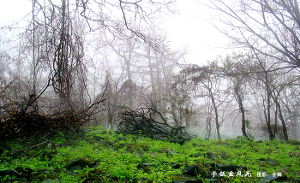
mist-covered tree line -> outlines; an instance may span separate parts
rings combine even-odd
[[[166,40],[164,34],[159,32],[154,23],[163,14],[172,11],[172,2],[166,1],[138,1],[134,2],[117,0],[118,1],[44,1],[32,0],[32,10],[22,21],[15,24],[2,27],[1,46],[1,129],[4,138],[21,135],[34,135],[42,131],[65,129],[75,131],[80,127],[92,121],[103,122],[102,118],[107,118],[109,125],[113,126],[112,121],[119,108],[125,107],[133,109],[145,103],[154,108],[161,108],[165,105],[162,101],[162,91],[166,90],[173,71],[178,64],[183,55],[170,50]],[[27,21],[24,29],[24,21]]]
[[[194,86],[191,90],[194,97],[201,109],[202,125],[206,127],[206,138],[208,139],[213,137],[221,139],[221,135],[225,134],[228,135],[232,133],[232,129],[238,130],[233,133],[242,135],[249,140],[255,137],[287,140],[291,138],[297,138],[298,131],[299,79],[299,75],[297,70],[292,70],[289,68],[283,68],[280,64],[279,68],[270,60],[262,55],[257,55],[241,53],[237,54],[236,53],[212,62],[204,66],[200,66],[193,64],[188,66],[182,70],[176,84],[183,84]],[[236,126],[239,128],[233,128],[230,126]],[[229,129],[231,133],[226,133]]]
[[[215,123],[214,127],[216,130],[217,138],[220,138],[220,125],[230,125],[225,123],[228,112],[230,118],[234,112],[239,118],[239,123],[242,133],[245,138],[251,138],[251,133],[257,137],[258,132],[262,130],[261,134],[271,140],[277,138],[287,140],[290,138],[298,138],[299,122],[299,37],[300,20],[299,3],[297,0],[244,0],[235,2],[216,0],[211,0],[207,1],[196,1],[200,4],[208,7],[217,13],[214,19],[219,21],[213,22],[216,28],[232,40],[232,46],[242,53],[231,55],[213,62],[204,67],[193,66],[189,67],[184,70],[184,75],[188,75],[193,84],[205,88],[207,98],[211,106],[211,114],[206,117],[208,133],[210,135],[211,127],[211,122]],[[232,102],[235,102],[235,107],[230,111]]]
[[[27,20],[25,30],[15,25],[1,27],[1,73],[1,129],[3,138],[21,135],[32,136],[40,132],[64,128],[75,132],[81,126],[92,124],[99,125],[114,129],[118,124],[117,117],[122,111],[146,108],[159,112],[171,126],[193,128],[199,126],[206,139],[219,138],[227,133],[230,126],[237,126],[236,134],[240,134],[249,139],[259,135],[271,140],[275,138],[284,139],[299,138],[297,134],[299,119],[299,28],[300,16],[298,2],[290,0],[268,0],[261,1],[249,0],[234,4],[227,4],[223,1],[213,0],[201,5],[208,6],[222,15],[221,20],[226,26],[221,31],[233,40],[239,51],[230,55],[209,62],[205,65],[192,64],[184,59],[185,51],[172,50],[165,34],[156,24],[164,14],[172,12],[172,1],[74,1],[64,0],[57,2],[32,0],[32,12],[23,20]]]

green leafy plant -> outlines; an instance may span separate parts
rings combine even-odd
[[[133,135],[124,135],[120,134],[100,128],[94,128],[89,130],[84,134],[71,138],[65,134],[59,134],[48,139],[41,138],[42,142],[23,142],[16,140],[1,142],[2,147],[5,147],[0,157],[1,162],[0,166],[0,170],[13,170],[18,167],[29,168],[33,170],[34,174],[32,174],[30,181],[41,181],[43,176],[41,172],[46,171],[50,176],[63,182],[80,182],[93,179],[108,182],[172,182],[173,179],[184,179],[185,168],[194,165],[198,166],[198,174],[194,177],[207,183],[212,177],[212,171],[219,171],[219,168],[229,166],[241,168],[241,173],[245,174],[245,170],[250,171],[253,176],[251,179],[244,177],[223,177],[225,182],[259,182],[263,177],[257,177],[257,172],[264,171],[271,175],[274,172],[281,172],[283,177],[286,177],[286,182],[295,182],[299,181],[300,163],[298,160],[300,156],[300,149],[297,141],[293,141],[289,143],[279,141],[263,142],[249,141],[241,137],[221,141],[217,140],[212,140],[208,141],[200,138],[194,138],[182,145]],[[78,164],[76,168],[72,171],[67,166],[70,162],[81,159],[84,164]],[[13,175],[0,177],[1,179],[13,182],[23,179]],[[228,175],[229,171],[223,172]],[[46,144],[53,144],[50,146]]]

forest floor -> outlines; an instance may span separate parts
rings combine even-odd
[[[10,141],[0,141],[0,182],[60,182],[64,183],[73,182],[170,182],[176,183],[185,182],[300,182],[300,142],[293,140],[289,142],[277,141],[248,141],[241,137],[223,140],[206,140],[199,138],[193,138],[182,145],[165,141],[155,140],[140,136],[118,134],[98,127],[89,129],[84,133],[78,133],[72,136],[59,133],[52,137],[43,137],[32,139],[18,139]]]

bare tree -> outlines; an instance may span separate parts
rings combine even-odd
[[[241,0],[237,2],[233,2],[218,0],[210,0],[206,5],[220,13],[220,20],[226,28],[221,28],[220,23],[216,27],[227,36],[233,40],[238,47],[249,49],[254,57],[253,60],[258,67],[253,70],[249,70],[248,73],[252,73],[260,83],[259,85],[264,88],[264,95],[262,99],[267,132],[268,132],[270,141],[276,137],[277,124],[280,119],[284,139],[288,141],[288,134],[285,114],[283,111],[288,108],[283,101],[283,94],[284,88],[292,84],[290,80],[284,83],[275,83],[282,75],[291,73],[293,69],[299,71],[300,63],[300,51],[299,53],[300,34],[299,30],[300,26],[300,17],[299,4],[298,0]]]
[[[221,138],[220,128],[223,122],[223,120],[220,114],[219,109],[222,104],[226,101],[228,94],[223,95],[225,94],[221,91],[220,83],[218,82],[221,78],[221,76],[217,62],[212,62],[208,64],[210,65],[201,67],[197,65],[190,65],[187,67],[181,70],[181,78],[185,78],[178,81],[180,82],[189,85],[200,86],[198,87],[204,89],[204,92],[202,89],[202,94],[196,96],[205,97],[203,96],[208,97],[211,103],[211,108],[214,114],[215,124],[216,128],[217,136],[218,139],[222,139]],[[209,129],[211,128],[210,117],[208,117],[207,122]],[[210,130],[208,130],[208,133],[210,133]]]
[[[166,108],[163,98],[167,93],[167,95],[171,92],[170,86],[173,81],[173,75],[175,68],[179,66],[181,61],[184,59],[185,51],[173,51],[169,49],[169,45],[167,44],[165,36],[164,36],[156,30],[149,30],[149,34],[152,38],[152,40],[156,42],[157,47],[153,48],[151,44],[140,44],[141,49],[137,50],[137,53],[135,53],[137,59],[141,59],[144,62],[139,66],[139,70],[137,70],[140,74],[144,74],[147,79],[147,82],[144,87],[149,88],[150,92],[149,97],[152,104],[155,109],[161,112]]]
[[[81,0],[76,2],[76,6],[79,10],[80,14],[88,24],[90,30],[98,30],[96,29],[108,30],[108,32],[116,38],[121,37],[130,37],[133,35],[136,37],[149,44],[154,48],[158,46],[154,40],[145,33],[143,32],[144,28],[150,25],[154,25],[154,20],[157,21],[161,16],[161,15],[172,11],[172,5],[177,1],[167,0],[157,1],[147,0],[143,1],[143,0],[126,1],[120,0],[108,1],[104,0],[87,1]],[[98,9],[94,7],[100,7]]]
[[[136,41],[133,34],[133,37],[129,37],[124,40],[122,39],[118,40],[126,43],[120,44],[114,44],[111,42],[107,40],[108,45],[110,46],[113,51],[122,61],[121,65],[125,65],[122,68],[122,73],[125,72],[125,78],[126,78],[123,84],[123,88],[125,93],[126,93],[126,98],[122,98],[128,101],[126,106],[133,110],[133,89],[134,85],[133,80],[133,71],[132,67],[134,60],[135,59],[133,55],[136,48]]]
[[[124,1],[120,0],[110,1],[101,0],[89,1],[80,0],[76,1],[63,0],[60,2],[50,0],[46,1],[32,0],[31,24],[26,28],[22,41],[26,39],[26,41],[20,44],[18,49],[24,51],[18,56],[16,66],[11,67],[18,71],[15,78],[11,78],[7,81],[17,81],[11,89],[16,88],[16,97],[20,102],[20,108],[18,113],[18,125],[24,123],[25,119],[35,118],[39,122],[44,122],[48,119],[41,113],[53,116],[58,119],[52,124],[59,126],[66,120],[70,123],[75,117],[79,123],[74,126],[78,127],[86,122],[90,115],[94,113],[95,106],[104,100],[104,98],[95,103],[91,103],[90,97],[87,92],[86,59],[84,50],[86,42],[86,34],[91,31],[99,31],[100,34],[109,33],[112,38],[116,39],[129,37],[133,34],[136,38],[148,43],[156,50],[157,46],[143,31],[143,28],[153,23],[152,21],[160,16],[160,13],[169,12],[172,1]],[[44,105],[42,110],[38,110],[38,114],[32,116],[27,112],[33,112],[28,110],[33,104]],[[6,81],[3,81],[4,88],[7,86]],[[50,88],[54,90],[54,94],[49,90],[46,90]],[[31,72],[28,72],[27,68],[31,68]],[[19,90],[25,88],[27,92]],[[29,117],[22,119],[22,115]],[[45,96],[46,91],[50,98]],[[23,79],[22,75],[27,75]],[[22,65],[22,62],[27,63]]]
[[[33,58],[33,63],[35,63],[41,58],[46,58],[52,70],[52,78],[54,90],[59,96],[66,111],[73,111],[72,106],[72,89],[75,85],[75,77],[84,81],[84,66],[82,60],[84,56],[83,47],[83,35],[74,27],[79,25],[75,21],[80,19],[92,30],[101,30],[103,35],[107,30],[113,39],[118,39],[122,38],[130,40],[133,37],[141,39],[154,48],[158,46],[152,43],[152,39],[142,32],[142,27],[151,23],[152,20],[158,17],[160,12],[170,11],[171,2],[167,1],[160,2],[146,1],[141,1],[131,2],[118,0],[114,2],[100,1],[77,1],[73,5],[70,1],[63,0],[61,7],[50,0],[47,3],[47,9],[45,4],[43,5],[37,0],[33,2],[32,20],[33,19],[32,39],[33,56],[38,58]],[[45,38],[43,42],[36,42],[37,35],[36,31],[39,25],[44,25]],[[128,76],[128,81],[132,81],[132,75],[130,69],[131,55],[126,61],[126,69]],[[45,47],[39,51],[45,53],[40,57],[34,55],[38,55],[35,45],[42,45]],[[34,64],[33,75],[35,75],[37,68],[36,64]],[[129,100],[130,106],[132,106],[132,97],[129,96]],[[82,88],[86,87],[83,81],[80,83]],[[39,17],[44,17],[44,22],[39,21]],[[100,12],[96,7],[100,7]],[[129,95],[133,93],[129,91]]]
[[[247,132],[247,126],[249,126],[248,121],[246,118],[246,111],[244,101],[245,99],[247,83],[250,82],[251,73],[249,72],[251,69],[247,63],[247,62],[252,58],[247,55],[234,55],[231,57],[227,56],[224,60],[223,62],[222,73],[223,71],[225,77],[228,77],[231,81],[232,85],[231,89],[237,104],[238,104],[239,110],[239,114],[241,114],[241,120],[242,128],[241,128],[243,135],[246,139],[250,140],[248,135]]]
[[[259,56],[258,53],[255,58],[257,61],[257,66],[260,67],[256,69],[260,69],[260,72],[256,72],[256,79],[259,85],[260,85],[264,88],[265,94],[263,97],[264,115],[265,115],[267,130],[269,134],[269,139],[272,140],[276,137],[276,135],[278,124],[278,117],[281,121],[282,129],[282,131],[284,135],[284,140],[288,141],[288,136],[286,122],[283,116],[281,101],[281,91],[285,87],[290,84],[291,81],[287,80],[282,83],[278,82],[278,78],[282,75],[286,74],[285,72],[273,71],[272,72],[273,63],[271,66],[267,64],[266,60],[267,58],[263,56]],[[273,113],[275,114],[272,114],[272,108],[276,108],[275,109]],[[274,119],[273,125],[272,122],[272,116]],[[274,127],[273,129],[271,128]]]
[[[299,49],[300,43],[300,32],[298,31],[300,27],[300,17],[299,4],[297,0],[241,0],[237,2],[231,2],[235,4],[230,4],[222,0],[210,0],[208,6],[222,13],[220,20],[231,30],[229,31],[219,28],[222,26],[215,26],[222,32],[236,42],[239,46],[243,46],[283,64],[283,67],[300,67],[300,53]]]

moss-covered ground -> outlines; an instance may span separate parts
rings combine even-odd
[[[199,138],[194,138],[182,145],[148,138],[140,136],[117,134],[113,131],[109,131],[99,128],[93,128],[84,133],[71,136],[60,133],[52,137],[41,137],[37,139],[18,139],[10,141],[1,141],[0,147],[0,182],[123,182],[187,182],[184,180],[194,180],[194,182],[266,182],[270,180],[281,182],[300,182],[300,143],[296,141],[285,142],[277,141],[248,141],[240,137],[233,139],[221,140],[206,140]],[[193,166],[197,168],[194,176],[186,174],[187,168]],[[233,167],[235,171],[229,168]]]

